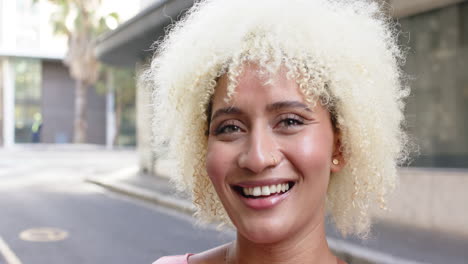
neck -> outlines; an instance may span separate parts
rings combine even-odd
[[[287,239],[279,242],[268,244],[258,244],[247,239],[238,232],[236,241],[229,247],[227,259],[229,264],[240,263],[246,264],[257,263],[255,264],[264,263],[274,264],[279,263],[285,264],[294,263],[304,263],[304,259],[309,263],[326,263],[335,264],[337,260],[330,250],[327,243],[325,233],[324,221],[323,220],[315,225],[311,225],[310,229],[291,236]]]

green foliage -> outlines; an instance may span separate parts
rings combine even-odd
[[[111,19],[118,24],[119,22],[119,17],[117,13],[113,12],[106,15],[100,15],[99,8],[101,0],[31,0],[35,3],[42,1],[47,1],[57,6],[57,10],[51,15],[51,21],[53,28],[55,34],[62,34],[67,36],[68,40],[68,50],[64,62],[69,66],[71,75],[74,79],[79,80],[89,85],[94,84],[99,77],[100,68],[101,66],[94,54],[94,48],[97,37],[107,31],[111,30],[105,21]]]
[[[103,65],[101,69],[102,73],[100,79],[96,82],[95,86],[97,93],[103,95],[107,93],[109,88],[114,92],[115,103],[116,122],[117,136],[114,143],[120,146],[136,146],[136,121],[135,119],[136,115],[135,111],[136,93],[135,95],[136,90],[135,73],[134,69],[120,68]]]
[[[119,24],[119,16],[116,12],[112,12],[101,17],[97,11],[101,1],[99,0],[32,0],[33,3],[37,3],[41,1],[47,1],[57,6],[58,7],[57,11],[52,14],[51,21],[55,34],[62,34],[67,36],[73,32],[83,31],[86,27],[94,38],[95,37],[111,29],[106,25],[106,19],[111,18],[115,19]],[[72,23],[68,23],[66,22],[72,18]]]
[[[107,65],[103,65],[102,69],[101,69],[103,73],[110,72],[113,79],[111,82],[115,93],[116,99],[116,104],[121,103],[123,107],[129,106],[135,104],[135,94],[136,88],[135,75],[135,71],[132,69],[113,67]],[[104,76],[107,74],[101,74],[101,78],[97,82],[95,85],[96,90],[98,94],[106,94],[107,90],[107,83],[109,80]]]
[[[122,122],[127,116],[126,109],[134,109],[135,93],[134,75],[131,71],[107,67],[102,65],[97,59],[94,52],[97,37],[110,29],[107,22],[119,23],[119,18],[118,14],[114,12],[106,15],[100,15],[99,10],[101,0],[31,0],[35,3],[42,1],[47,1],[57,6],[57,10],[51,15],[51,21],[55,34],[63,34],[67,36],[68,40],[68,50],[64,60],[65,64],[69,67],[71,77],[77,81],[76,91],[81,91],[82,87],[87,87],[94,85],[99,93],[105,93],[107,86],[112,86],[114,90],[115,96],[116,113],[118,117],[116,127],[119,134],[121,127],[129,127],[134,130],[134,125],[130,121],[130,126]],[[85,141],[86,135],[85,105],[86,99],[82,94],[77,92],[75,100],[75,112],[80,114],[75,115],[74,142],[81,143]],[[129,134],[130,138],[134,138],[134,132]]]

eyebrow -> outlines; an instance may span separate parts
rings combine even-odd
[[[307,105],[301,102],[297,101],[279,101],[281,102],[276,102],[272,104],[267,105],[266,110],[269,112],[277,111],[282,109],[285,108],[300,108],[309,112],[313,112]]]
[[[271,112],[277,111],[286,108],[300,108],[309,112],[313,112],[307,105],[301,102],[297,101],[280,101],[272,104],[267,105],[266,107],[266,111]],[[212,120],[222,115],[231,115],[242,114],[243,112],[242,110],[236,107],[232,106],[228,107],[226,107],[218,109],[213,115],[211,119]]]
[[[233,114],[231,115],[240,114],[244,113],[239,109],[239,108],[231,106],[232,107],[227,107],[221,108],[216,111],[211,118],[211,120],[213,120],[218,117],[222,115],[228,115]]]

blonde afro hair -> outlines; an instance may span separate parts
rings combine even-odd
[[[362,235],[368,232],[370,224],[369,208],[375,204],[385,207],[385,198],[397,184],[397,165],[407,158],[407,138],[402,128],[403,120],[403,100],[408,94],[409,90],[404,84],[400,67],[404,60],[403,53],[397,44],[395,26],[376,3],[371,1],[293,0],[237,0],[233,1],[207,0],[196,3],[179,22],[169,28],[165,38],[155,44],[156,52],[150,66],[142,76],[153,87],[154,115],[154,148],[158,156],[175,160],[171,173],[174,181],[180,189],[190,192],[197,210],[195,215],[203,222],[219,221],[229,223],[228,217],[208,177],[205,166],[207,145],[208,107],[219,77],[228,74],[228,97],[233,94],[243,64],[250,61],[254,62],[267,72],[275,73],[281,66],[287,67],[287,76],[296,80],[307,101],[313,103],[318,101],[328,107],[340,132],[343,154],[347,164],[340,172],[331,175],[327,196],[327,208],[338,229],[345,235],[351,233]]]

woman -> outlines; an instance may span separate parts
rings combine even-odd
[[[406,158],[406,136],[402,130],[403,101],[409,90],[403,84],[400,63],[404,58],[396,42],[396,32],[377,4],[367,1],[285,0],[226,1],[199,1],[181,21],[172,27],[164,40],[160,42],[150,68],[143,76],[155,87],[154,96],[155,117],[154,122],[155,148],[160,156],[164,155],[176,161],[173,169],[174,181],[180,189],[191,192],[200,222],[218,222],[234,226],[238,233],[235,241],[201,253],[160,258],[156,263],[344,263],[332,254],[326,241],[324,224],[325,215],[329,213],[337,228],[345,235],[353,233],[365,238],[370,226],[369,210],[376,204],[385,209],[385,198],[396,185],[396,166]]]

